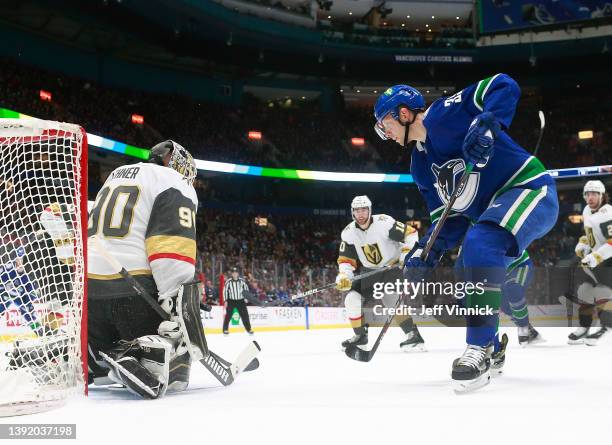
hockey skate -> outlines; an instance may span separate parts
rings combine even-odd
[[[586,336],[584,340],[584,343],[589,346],[595,346],[598,344],[602,337],[608,333],[608,329],[604,326],[601,327],[601,328],[593,333]]]
[[[585,339],[588,335],[589,331],[590,328],[578,327],[575,331],[569,334],[568,339],[568,344],[572,345],[583,344],[585,340]]]
[[[408,352],[421,352],[426,351],[424,345],[424,341],[418,329],[415,325],[410,331],[406,333],[407,339],[400,343],[400,347],[403,351]]]
[[[518,340],[520,345],[524,347],[531,344],[541,343],[545,341],[536,329],[530,324],[528,326],[522,327],[518,327]]]
[[[503,372],[503,368],[505,364],[505,352],[508,342],[508,336],[504,333],[501,338],[499,347],[498,351],[492,351],[491,356],[491,376],[496,377],[500,376]]]
[[[490,383],[491,375],[490,367],[491,361],[487,353],[488,348],[475,345],[468,345],[462,356],[453,362],[452,375],[454,390],[457,394],[469,392],[480,388]]]
[[[355,335],[349,339],[342,342],[341,345],[343,351],[350,345],[363,346],[368,344],[368,335],[367,324],[366,326],[354,329]]]

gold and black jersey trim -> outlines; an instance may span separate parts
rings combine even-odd
[[[101,274],[88,273],[87,276],[88,279],[102,280],[105,281],[118,279],[122,279],[122,276],[119,274],[111,274],[107,275]],[[130,275],[135,276],[152,275],[152,271],[149,269],[137,269],[135,270],[128,271]]]
[[[123,277],[116,278],[112,275],[104,275],[88,274],[87,288],[88,292],[88,299],[93,300],[122,298],[129,297],[140,298],[128,282]],[[147,274],[138,275],[138,270],[129,272],[134,275],[134,279],[145,288],[148,293],[155,296],[158,292],[155,282],[150,272]],[[102,277],[101,279],[95,277]]]
[[[338,264],[345,263],[350,263],[356,269],[358,265],[358,259],[357,252],[355,246],[344,241],[342,241],[339,247]]]
[[[149,262],[164,258],[177,260],[195,264],[196,252],[196,236],[195,219],[196,207],[192,200],[183,195],[178,189],[170,188],[159,194],[155,199],[145,237],[145,246]]]

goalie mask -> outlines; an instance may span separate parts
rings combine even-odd
[[[150,150],[149,162],[164,166],[164,159],[169,152],[171,155],[167,167],[172,168],[182,175],[187,182],[192,186],[194,180],[197,175],[197,169],[192,156],[183,146],[171,140],[167,140],[156,145]]]

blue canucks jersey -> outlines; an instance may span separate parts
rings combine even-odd
[[[516,143],[506,132],[512,122],[520,95],[520,88],[512,78],[505,74],[497,74],[470,86],[449,97],[436,100],[425,113],[423,124],[427,130],[425,143],[418,143],[412,153],[411,173],[428,207],[432,222],[436,222],[466,167],[462,146],[467,131],[475,117],[482,112],[492,112],[502,128],[495,142],[493,155],[484,168],[475,167],[454,205],[452,215],[462,215],[461,222],[450,219],[442,230],[441,239],[446,241],[446,248],[452,248],[458,243],[471,223],[475,223],[499,195],[514,187],[535,189],[554,182],[540,161]]]
[[[29,296],[34,300],[35,293],[35,289],[34,285],[25,272],[19,271],[13,262],[9,262],[0,266],[0,296],[5,298]]]

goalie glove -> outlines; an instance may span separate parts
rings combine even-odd
[[[591,252],[591,248],[589,244],[588,245],[588,240],[586,236],[581,236],[575,248],[575,252],[578,257],[583,258]]]
[[[59,260],[67,264],[74,264],[74,237],[67,225],[63,217],[62,208],[59,203],[53,203],[43,209],[40,215],[40,222],[43,227],[45,232],[50,236],[54,244],[56,255]]]

